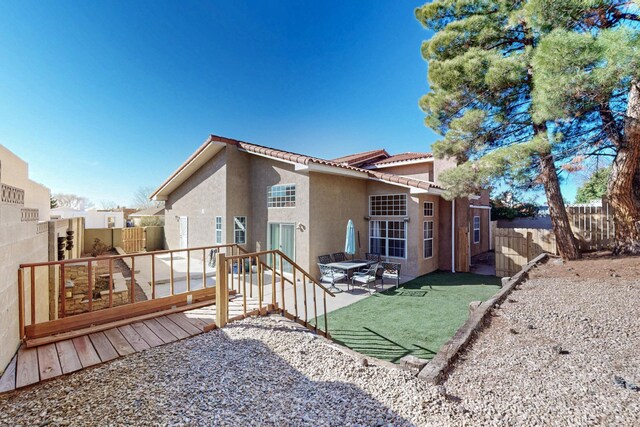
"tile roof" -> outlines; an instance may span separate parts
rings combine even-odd
[[[422,152],[408,152],[390,156],[386,158],[372,163],[372,165],[386,165],[392,163],[404,162],[409,161],[425,159],[429,159],[433,157],[432,153]]]
[[[338,163],[345,163],[354,166],[360,166],[365,163],[372,161],[374,161],[380,157],[385,158],[389,157],[389,154],[383,149],[378,149],[365,152],[352,154],[334,159],[331,161]]]
[[[292,162],[304,165],[312,163],[340,168],[360,172],[367,174],[370,178],[411,187],[427,190],[431,188],[442,189],[442,187],[432,182],[407,177],[399,175],[379,172],[360,168],[343,163],[339,163],[334,160],[327,160],[272,148],[214,135],[210,135],[209,142],[220,142],[236,146],[246,151]],[[419,153],[423,155],[429,153]],[[377,151],[385,151],[383,150],[374,150]]]

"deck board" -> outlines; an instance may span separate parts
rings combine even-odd
[[[37,351],[36,349],[27,349],[22,345],[18,352],[17,356],[16,379],[16,388],[24,387],[33,384],[40,382],[39,373]]]
[[[103,332],[97,332],[89,335],[91,341],[102,362],[105,362],[119,357],[119,355],[112,345],[109,340]]]
[[[178,312],[171,310],[159,314],[154,318],[131,318],[127,325],[121,321],[115,322],[110,329],[101,324],[99,328],[85,328],[82,336],[73,331],[68,337],[49,337],[52,341],[39,343],[30,348],[23,344],[8,366],[5,373],[0,379],[0,393],[31,385],[48,379],[67,374],[120,357],[202,333],[215,327],[215,306],[197,307],[190,310]],[[237,301],[230,303],[230,316],[238,312]]]
[[[37,348],[39,370],[41,382],[42,381],[62,375],[62,371],[55,344],[48,344]]]
[[[0,393],[11,391],[15,389],[16,381],[16,374],[17,354],[14,356],[0,379]]]
[[[77,371],[82,369],[82,365],[78,356],[77,352],[73,343],[71,340],[64,340],[66,341],[61,341],[55,344],[57,350],[60,363],[63,373],[66,374]]]
[[[175,336],[179,339],[184,339],[191,335],[166,316],[163,316],[156,319],[158,322],[160,324]]]
[[[83,368],[101,363],[101,361],[88,336],[85,336],[73,338],[72,340]]]
[[[130,326],[149,344],[150,347],[155,347],[164,344],[164,341],[154,334],[152,330],[148,326],[141,322],[137,322],[139,323],[134,323]]]
[[[150,319],[143,322],[147,327],[165,343],[169,343],[177,340],[177,337],[170,332],[155,319]]]
[[[137,351],[142,351],[150,348],[150,345],[133,329],[131,325],[126,325],[118,328],[118,329],[133,348]]]
[[[127,355],[137,352],[129,343],[122,334],[117,328],[113,328],[104,332],[106,337],[107,337],[114,348],[121,357]]]
[[[179,326],[191,335],[195,335],[203,332],[202,328],[199,328],[193,325],[187,317],[182,313],[176,313],[167,316]]]

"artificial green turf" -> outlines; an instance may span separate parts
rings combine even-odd
[[[453,273],[437,272],[419,277],[395,289],[375,294],[362,300],[328,314],[328,327],[333,340],[358,352],[381,359],[397,363],[404,356],[411,355],[430,360],[445,342],[451,338],[468,317],[468,304],[473,301],[485,301],[495,294],[500,287],[500,279],[493,276],[484,276],[467,273]],[[324,321],[320,317],[319,324]]]

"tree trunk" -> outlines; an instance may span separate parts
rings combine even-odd
[[[615,230],[615,241],[613,251],[615,255],[628,254],[640,254],[640,201],[638,197],[638,188],[634,188],[634,182],[638,182],[638,172],[640,165],[640,82],[636,81],[631,85],[624,125],[624,134],[622,140],[617,148],[617,152],[612,167],[610,179],[608,185],[608,198],[613,211]]]
[[[572,232],[562,195],[553,156],[549,154],[541,157],[541,173],[540,177],[544,186],[548,204],[557,246],[559,253],[564,259],[573,260],[581,258],[581,254]]]

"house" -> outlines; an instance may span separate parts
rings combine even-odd
[[[137,211],[129,215],[135,227],[148,226],[164,226],[164,219],[165,217],[164,206],[157,206]]]
[[[3,146],[0,145],[0,274],[1,279],[0,284],[0,335],[0,375],[20,344],[18,321],[18,268],[21,263],[30,262],[47,262],[49,255],[49,230],[47,220],[49,219],[50,195],[49,189],[29,179],[28,164]],[[37,314],[48,311],[48,294],[36,300],[35,309]],[[47,275],[43,269],[42,274]]]
[[[81,218],[85,218],[85,227],[88,229],[115,228],[125,228],[125,214],[122,209],[112,210],[81,210],[70,208],[53,208],[51,212],[52,219],[60,219]]]
[[[489,250],[490,210],[488,192],[471,199],[444,200],[439,178],[443,170],[455,166],[451,161],[434,159],[430,153],[407,153],[392,155],[383,149],[349,155],[331,161],[218,136],[212,135],[150,196],[155,200],[165,201],[165,244],[168,249],[194,247],[235,242],[250,251],[279,248],[312,274],[318,274],[317,256],[344,250],[346,225],[349,219],[353,220],[357,238],[357,257],[369,252],[378,252],[386,259],[400,263],[404,274],[416,276],[437,270],[467,271],[472,256]]]

